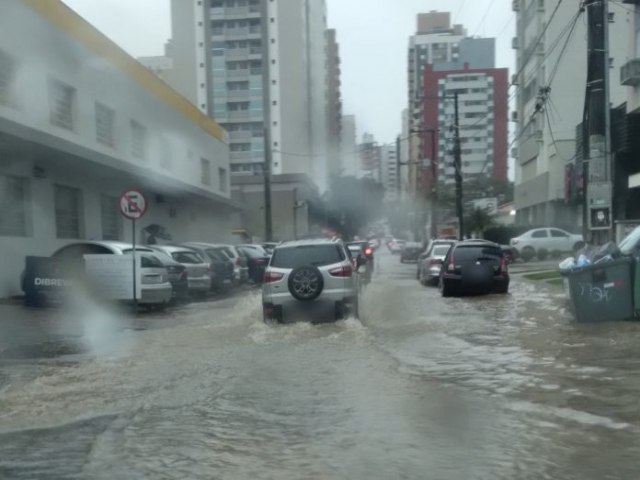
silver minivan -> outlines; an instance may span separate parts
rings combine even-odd
[[[300,316],[310,316],[323,319],[330,318],[340,319],[350,314],[358,317],[358,282],[351,259],[342,242],[338,240],[318,239],[293,241],[280,244],[275,248],[268,267],[265,272],[262,290],[263,312],[264,320],[280,322]]]

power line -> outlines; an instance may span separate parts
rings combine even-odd
[[[528,56],[522,60],[522,64],[519,70],[515,73],[514,78],[517,79],[524,69],[528,63],[531,57],[535,52],[538,46],[544,37],[547,30],[551,24],[563,0],[558,0],[558,3],[556,5],[544,27],[531,48]],[[513,82],[509,85],[512,86]]]
[[[560,153],[556,140],[554,136],[553,131],[551,125],[549,113],[547,109],[545,109],[544,112],[546,118],[550,136],[557,156],[562,160],[568,163],[569,162],[573,160],[576,156],[576,155],[569,159],[564,158]]]
[[[454,24],[465,5],[466,1],[467,0],[462,0],[461,4],[453,18],[453,19]]]
[[[576,16],[562,48],[559,54],[558,59],[551,72],[549,78],[547,85],[551,87],[559,66],[569,43],[570,42],[576,27],[578,20],[579,15]]]
[[[476,35],[483,25],[486,18],[492,7],[495,2],[495,0],[491,0],[480,21],[480,22],[472,35]]]

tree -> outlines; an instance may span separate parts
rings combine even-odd
[[[465,224],[466,234],[471,235],[475,233],[482,236],[487,229],[494,227],[496,223],[491,215],[484,209],[477,208],[469,214],[465,220]]]

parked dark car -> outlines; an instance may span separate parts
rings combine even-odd
[[[407,242],[405,246],[401,249],[400,258],[401,263],[410,263],[417,262],[418,258],[423,250],[421,243],[411,242]]]
[[[510,279],[509,276],[507,259],[500,245],[491,242],[479,240],[468,240],[455,243],[446,255],[441,272],[439,285],[443,297],[472,293],[508,293]]]
[[[264,273],[271,257],[261,245],[255,245],[240,245],[236,247],[239,253],[245,257],[247,261],[249,279],[256,284],[262,284]]]
[[[232,287],[234,282],[234,273],[235,267],[233,261],[223,252],[221,248],[215,244],[201,243],[187,243],[182,245],[194,251],[210,262],[210,270],[212,275],[211,280],[211,289],[215,291],[221,291]]]

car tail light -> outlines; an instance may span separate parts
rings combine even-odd
[[[329,270],[329,274],[332,276],[337,277],[351,277],[353,273],[353,268],[350,264],[349,266],[344,266],[335,268],[331,270]]]
[[[431,259],[430,261],[430,265],[438,265],[443,263],[442,260],[438,259]]]
[[[370,247],[366,247],[364,251],[365,255],[369,256],[372,255],[373,251],[374,250]]]
[[[501,268],[502,272],[507,273],[508,271],[508,262],[506,256],[503,256],[501,260]]]
[[[284,273],[270,271],[266,271],[263,278],[264,283],[273,283],[279,281],[284,277]]]
[[[454,271],[455,269],[455,259],[453,253],[450,258],[449,263],[447,269],[449,271]]]
[[[515,238],[511,240],[511,244],[513,245],[517,245],[519,242],[520,241],[516,238]]]

